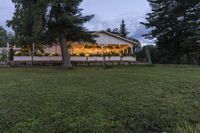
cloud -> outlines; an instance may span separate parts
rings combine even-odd
[[[143,25],[140,24],[140,22],[144,22],[145,20],[146,13],[144,13],[150,11],[148,10],[144,12],[138,12],[136,11],[123,14],[112,13],[112,14],[108,20],[108,18],[109,16],[106,17],[102,15],[95,15],[95,17],[89,22],[84,25],[91,31],[105,30],[108,28],[113,28],[111,29],[118,28],[120,24],[122,19],[125,19],[127,27],[130,33],[130,36],[132,36],[139,40],[140,40],[143,45],[150,44],[154,43],[153,42],[145,39],[142,37],[142,35],[147,33],[148,32]],[[12,31],[10,28],[6,27],[6,21],[12,19],[13,14],[14,10],[14,6],[11,0],[0,0],[0,24],[10,32]],[[88,2],[86,5],[88,6]]]
[[[121,23],[122,19],[124,19],[126,23],[126,25],[130,33],[129,36],[133,37],[139,40],[142,44],[142,45],[153,44],[154,42],[150,40],[145,39],[142,35],[143,35],[149,32],[148,31],[145,27],[144,25],[140,24],[140,22],[145,22],[145,14],[128,13],[120,15],[114,19],[110,20],[105,20],[101,17],[97,15],[91,21],[84,25],[90,30],[93,31],[106,30],[108,28],[114,29],[115,28],[119,28],[119,27]]]
[[[12,2],[10,1],[12,0],[0,0],[0,4],[1,2],[0,7],[0,25],[2,25],[2,26],[10,31],[12,30],[7,27],[6,26],[6,21],[11,19],[13,15],[14,10],[14,6]]]

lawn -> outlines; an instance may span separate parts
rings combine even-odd
[[[149,130],[175,132],[185,133],[200,132],[200,67],[191,66],[158,65],[154,66],[139,66],[117,67],[103,69],[99,67],[78,67],[71,70],[63,70],[56,67],[17,68],[0,68],[0,132],[17,133],[41,133],[84,132],[124,132],[144,133]]]

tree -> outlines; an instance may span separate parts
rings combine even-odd
[[[38,47],[36,48],[40,47],[46,43],[44,43],[42,42],[43,34],[45,30],[46,29],[43,29],[45,15],[46,13],[46,9],[47,5],[45,5],[45,0],[27,0],[29,1],[23,0],[12,0],[12,1],[15,5],[15,12],[13,17],[12,20],[9,20],[7,25],[11,27],[15,31],[15,35],[16,43],[20,44],[22,48],[24,48],[28,49],[27,52],[30,53],[31,51],[32,61],[32,66],[33,64],[33,57],[35,53],[35,48]]]
[[[62,59],[62,68],[71,68],[72,66],[70,60],[69,48],[70,42],[75,41],[94,41],[92,35],[88,33],[86,29],[83,26],[83,24],[91,19],[94,15],[83,16],[81,12],[83,10],[78,7],[82,1],[82,0],[43,0],[28,0],[30,1],[22,0],[13,0],[16,8],[14,16],[12,20],[8,22],[8,25],[12,26],[15,32],[18,39],[24,44],[41,43],[50,45],[54,42],[55,43],[59,43],[61,47]]]
[[[39,10],[40,12],[40,7],[38,7],[39,1],[37,0],[28,0],[30,1],[22,0],[12,0],[15,5],[15,12],[13,17],[12,20],[9,20],[7,25],[12,28],[15,32],[15,34],[19,42],[23,45],[28,44],[30,45],[31,42],[31,45],[33,41],[36,41],[36,36],[34,35],[38,35],[39,38],[38,32],[37,34],[36,32],[36,26],[37,28],[39,27],[35,25],[40,22],[41,22],[41,19],[37,18]],[[38,28],[37,31],[39,30]],[[40,30],[42,30],[41,28]]]
[[[139,40],[133,37],[131,37],[127,38],[135,42],[137,46],[137,48],[141,47],[141,44]]]
[[[127,37],[127,36],[129,33],[126,27],[126,25],[124,19],[123,19],[120,26],[120,32],[122,35],[122,37]]]
[[[144,46],[139,49],[141,50],[136,51],[136,57],[138,61],[146,62],[151,60],[151,61],[153,64],[158,63],[163,63],[163,61],[160,57],[160,53],[161,55],[160,51],[159,51],[157,46],[153,45],[146,45],[148,46]],[[144,50],[147,50],[146,48],[148,48],[148,50],[147,52]],[[148,52],[149,50],[149,54]],[[149,64],[151,64],[150,62]]]
[[[163,51],[167,54],[163,55],[168,57],[168,61],[173,61],[167,63],[173,63],[174,61],[177,63],[181,63],[181,59],[184,55],[195,51],[195,49],[197,50],[198,45],[198,41],[199,35],[197,34],[199,25],[199,0],[187,1],[189,0],[148,0],[150,3],[152,10],[152,12],[147,14],[148,15],[147,19],[148,23],[143,23],[146,27],[151,29],[150,33],[145,35],[148,38],[153,39],[151,38],[155,38],[157,39],[156,43],[158,47],[159,50]]]
[[[71,41],[93,41],[92,37],[86,30],[83,26],[83,24],[87,22],[93,18],[93,15],[83,16],[81,12],[82,10],[83,9],[79,9],[79,6],[82,1],[83,0],[67,0],[69,1],[63,0],[58,1],[56,0],[49,0],[48,6],[49,12],[46,26],[48,30],[47,29],[47,34],[51,36],[54,40],[55,42],[58,38],[61,47],[62,57],[62,66],[66,68],[71,68],[70,56],[69,51],[69,46]]]
[[[200,40],[200,19],[200,3],[198,0],[188,1],[184,0],[186,1],[181,1],[180,5],[179,3],[175,12],[178,16],[180,19],[181,17],[180,22],[179,22],[184,29],[183,30],[184,36],[183,41],[181,44],[181,45],[184,49],[184,53],[186,54],[187,58],[187,62],[188,64],[192,62],[194,63],[192,64],[197,64],[193,62],[197,62],[198,61],[194,61],[199,58],[200,44],[199,40]]]
[[[134,46],[133,50],[135,53],[141,50],[142,46],[142,43],[141,45],[140,41],[133,37],[129,37],[128,39],[133,40],[131,41],[135,42],[135,48]]]
[[[118,28],[114,28],[112,32],[115,33],[119,34],[119,29]]]
[[[5,46],[8,40],[8,37],[7,32],[1,25],[0,28],[0,47]]]
[[[40,0],[28,0],[30,1],[22,0],[12,0],[15,5],[15,12],[12,19],[7,22],[7,25],[12,28],[15,32],[15,37],[11,40],[15,41],[15,43],[20,45],[22,48],[26,48],[26,54],[30,54],[31,51],[32,58],[32,62],[34,53],[33,49],[33,45],[36,47],[34,48],[38,48],[46,44],[47,43],[43,43],[42,38],[44,37],[43,33],[44,34],[45,29],[43,29],[43,25],[45,24],[44,20],[45,16],[46,5],[45,5],[44,1]]]
[[[112,32],[111,28],[107,28],[109,29],[106,29],[107,32]]]

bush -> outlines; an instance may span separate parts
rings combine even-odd
[[[44,54],[40,53],[35,53],[34,56],[44,56]]]
[[[49,53],[45,53],[44,56],[50,56],[50,54]]]
[[[53,56],[59,56],[59,54],[57,53],[53,54],[51,55]]]
[[[8,57],[7,56],[7,51],[6,50],[2,50],[2,52],[0,54],[0,61],[6,61]]]
[[[85,56],[85,54],[84,53],[80,53],[79,56]]]
[[[16,51],[15,56],[30,56],[30,54],[25,52],[17,52]]]

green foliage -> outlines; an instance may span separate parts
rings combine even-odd
[[[0,27],[0,47],[5,46],[6,46],[8,39],[7,31],[1,26]]]
[[[0,61],[7,61],[8,57],[7,58],[8,54],[8,51],[4,49],[0,51]]]
[[[18,0],[12,0],[12,1],[15,5],[15,11],[14,15],[12,19],[8,21],[8,26],[13,27],[11,28],[15,31],[16,39],[17,43],[23,45],[21,46],[28,45],[32,45],[33,42],[37,43],[41,42],[41,37],[42,39],[44,30],[42,26],[44,25],[44,18],[46,5],[45,5],[43,0],[27,0],[29,1],[22,0],[24,1]]]
[[[87,32],[86,28],[82,25],[92,19],[93,15],[84,16],[81,11],[83,10],[79,8],[82,0],[30,0],[27,1],[23,0],[12,0],[14,3],[16,8],[13,19],[10,21],[8,21],[8,26],[11,26],[15,32],[19,44],[25,45],[32,46],[33,43],[40,45],[52,45],[54,41],[54,43],[60,43],[63,60],[62,58],[63,67],[71,67],[70,60],[69,62],[70,56],[68,50],[69,43],[72,41],[81,42],[94,42],[94,36]]]
[[[146,46],[148,47],[150,53],[151,59],[153,64],[158,63],[163,63],[162,59],[163,60],[164,59],[160,58],[159,48],[158,50],[157,46],[151,45]],[[145,48],[143,46],[140,50],[136,51],[136,55],[137,61],[142,61],[143,62],[147,61],[147,56],[145,52]]]
[[[127,38],[131,40],[136,43],[134,44],[136,45],[135,48],[136,50],[141,48],[142,46],[139,40],[133,37],[131,37]]]
[[[111,28],[107,28],[109,29],[106,29],[107,32],[112,32]]]
[[[56,53],[51,56],[60,56],[60,55]]]
[[[24,55],[20,52],[18,52],[14,54],[16,55],[14,56],[22,56]]]
[[[200,23],[199,19],[200,19],[199,11],[200,13],[200,4],[199,0],[194,0],[190,1],[186,0],[148,0],[150,3],[152,10],[152,12],[147,14],[148,15],[147,19],[148,23],[143,23],[146,27],[147,28],[151,29],[150,33],[144,36],[151,39],[155,38],[157,39],[156,43],[160,51],[165,51],[164,57],[162,58],[169,58],[166,60],[174,60],[171,62],[181,63],[181,58],[186,55],[188,56],[188,63],[190,62],[189,58],[194,58],[193,54],[191,53],[196,53],[197,55],[200,48],[200,43],[199,45],[200,36],[199,31]]]
[[[122,35],[122,37],[127,37],[127,36],[129,33],[126,27],[126,25],[124,19],[123,19],[120,26],[120,32]]]
[[[85,54],[84,53],[80,53],[79,56],[85,56]]]
[[[145,133],[149,130],[154,130],[159,132],[166,131],[170,133],[174,133],[174,130],[182,132],[185,131],[199,130],[200,118],[200,92],[199,87],[200,71],[200,67],[167,65],[156,66],[145,66],[115,67],[107,69],[102,69],[95,67],[85,67],[75,68],[69,71],[61,69],[57,67],[16,68],[0,69],[1,76],[0,77],[0,109],[0,132],[35,132],[39,133],[74,132],[124,132]]]
[[[90,33],[89,34],[84,26],[83,28],[83,24],[87,22],[93,18],[93,15],[91,15],[83,16],[83,15],[81,11],[83,10],[79,8],[80,3],[81,5],[82,0],[67,0],[69,1],[63,0],[59,1],[55,0],[50,0],[46,2],[49,4],[48,9],[50,9],[47,15],[48,17],[48,19],[46,19],[46,25],[45,25],[48,30],[47,31],[47,35],[53,37],[51,38],[55,40],[58,39],[63,33],[65,36],[67,41],[78,41],[82,42],[87,41],[89,42],[94,41]]]

